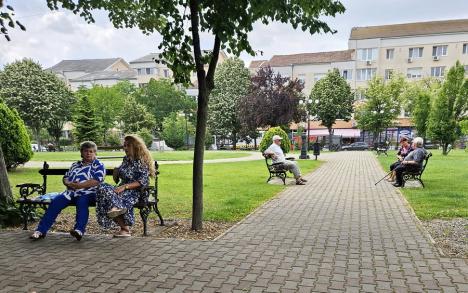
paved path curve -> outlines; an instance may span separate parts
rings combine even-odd
[[[104,236],[88,236],[79,243],[62,234],[50,234],[46,239],[34,243],[28,240],[25,232],[0,232],[0,292],[50,291],[73,292],[79,291],[108,292],[338,292],[468,292],[468,260],[444,258],[440,256],[396,189],[385,182],[375,187],[373,183],[385,174],[370,152],[345,152],[326,155],[328,162],[307,177],[310,182],[305,186],[292,186],[264,205],[216,241],[198,241],[146,238],[114,239]]]
[[[232,158],[216,159],[208,160],[204,160],[204,163],[216,163],[231,162],[246,161],[263,159],[262,154],[258,152],[245,152],[249,154],[248,156]],[[51,168],[69,168],[74,161],[53,161],[48,163],[51,165]],[[42,168],[44,162],[40,161],[29,161],[22,167],[27,168]],[[158,161],[159,165],[170,164],[192,164],[193,160],[181,160],[177,161]],[[109,160],[105,159],[101,161],[108,167],[115,167],[120,165],[122,161],[113,159]]]

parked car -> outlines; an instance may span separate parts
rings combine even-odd
[[[427,149],[438,149],[439,147],[439,145],[438,144],[433,142],[429,140],[427,140],[424,145],[424,148]]]
[[[340,148],[344,151],[353,150],[369,150],[369,147],[367,143],[363,142],[356,142],[349,145],[342,146],[342,148]]]
[[[40,151],[42,152],[46,152],[47,150],[47,148],[41,145],[40,149],[39,151],[39,147],[38,144],[31,144],[31,147],[32,151],[36,152]]]

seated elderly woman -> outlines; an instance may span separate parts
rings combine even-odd
[[[149,176],[155,176],[155,169],[151,155],[140,137],[133,135],[127,135],[124,139],[123,147],[126,155],[122,163],[119,167],[114,169],[114,181],[118,184],[117,188],[105,182],[98,187],[96,212],[99,225],[105,229],[113,228],[117,225],[121,228],[118,232],[114,234],[114,237],[131,237],[130,228],[134,223],[133,205],[138,201],[141,189],[149,186]]]
[[[396,174],[395,169],[413,149],[407,137],[403,136],[400,140],[400,144],[401,146],[397,154],[397,161],[393,163],[390,165],[390,169],[392,172],[389,179],[386,180],[390,182],[393,182],[395,181]]]
[[[404,159],[394,170],[396,175],[396,182],[392,185],[396,187],[401,187],[403,184],[403,173],[407,171],[412,172],[417,172],[422,169],[423,162],[426,157],[426,151],[423,147],[424,140],[420,137],[416,137],[413,141],[412,145],[413,149]]]
[[[86,141],[80,144],[80,153],[83,160],[73,163],[69,170],[63,177],[63,184],[68,188],[63,192],[53,198],[49,206],[34,232],[29,238],[36,240],[45,237],[48,231],[55,221],[60,212],[71,203],[76,203],[76,222],[74,228],[69,233],[79,241],[85,232],[89,214],[88,208],[90,203],[95,201],[97,186],[104,181],[105,173],[104,165],[96,158],[97,147],[95,143],[90,141]]]

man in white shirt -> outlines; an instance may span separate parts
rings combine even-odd
[[[301,173],[296,161],[292,161],[286,160],[283,152],[281,148],[281,136],[277,135],[273,135],[273,143],[266,149],[264,153],[271,156],[274,163],[284,163],[285,169],[293,173],[296,180],[296,185],[305,185],[306,180],[301,177]]]

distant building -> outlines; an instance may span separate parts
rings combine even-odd
[[[137,82],[140,87],[148,84],[151,79],[155,79],[155,80],[163,78],[172,79],[173,77],[173,72],[164,64],[162,62],[158,63],[157,62],[160,58],[160,53],[151,53],[142,57],[141,57],[129,62],[130,67],[137,72]],[[187,94],[194,97],[198,96],[198,86],[196,72],[191,73],[191,79],[192,85],[187,88]],[[218,57],[218,64],[222,63],[227,59],[227,55],[221,50]],[[208,69],[207,65],[205,69],[206,70]]]
[[[75,91],[81,86],[89,88],[95,85],[110,86],[124,80],[137,84],[137,74],[123,58],[109,58],[107,59],[93,59],[71,60],[64,60],[46,70],[52,71],[69,85],[71,89]]]

